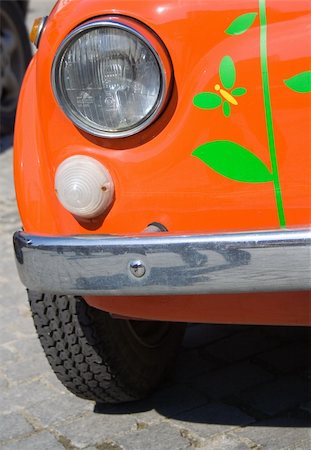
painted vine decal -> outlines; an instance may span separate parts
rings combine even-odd
[[[284,81],[287,87],[296,92],[303,93],[311,92],[311,71],[307,71],[300,73]]]
[[[267,31],[266,0],[259,0],[259,13],[253,12],[242,14],[233,21],[225,31],[228,35],[239,35],[245,33],[253,24],[258,14],[260,25],[260,58],[266,127],[271,166],[271,170],[253,153],[236,142],[220,140],[206,143],[194,150],[192,154],[218,173],[228,178],[241,182],[256,183],[273,182],[280,227],[285,227],[286,225],[279,175],[273,124],[273,120],[271,104],[267,52]],[[235,87],[236,71],[234,61],[227,55],[222,58],[219,68],[219,78],[221,83],[214,86],[216,92],[203,92],[196,95],[193,100],[195,106],[202,109],[215,109],[222,105],[222,110],[225,117],[230,117],[232,107],[238,106],[238,97],[248,93],[245,87]],[[285,85],[292,90],[299,93],[311,92],[311,70],[295,75],[284,81]]]
[[[224,56],[220,63],[219,70],[219,77],[223,87],[219,83],[214,86],[215,91],[220,93],[216,94],[211,92],[200,93],[195,96],[193,101],[195,106],[204,109],[214,109],[221,105],[225,117],[229,117],[231,113],[231,105],[239,105],[236,97],[244,95],[247,91],[244,87],[234,87],[236,76],[236,71],[234,63],[230,56]]]
[[[242,15],[241,15],[233,21],[230,25],[225,31],[227,34],[232,35],[238,35],[243,33],[249,29],[251,27],[257,16],[257,13],[247,13]]]

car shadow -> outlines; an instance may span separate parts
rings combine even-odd
[[[119,405],[105,405],[97,403],[93,411],[98,414],[136,414],[142,422],[153,414],[157,414],[175,421],[182,425],[189,422],[197,424],[210,425],[241,426],[307,427],[311,425],[310,414],[310,353],[311,329],[306,327],[247,326],[190,324],[187,328],[183,344],[176,361],[175,367],[170,376],[149,398],[141,401]]]

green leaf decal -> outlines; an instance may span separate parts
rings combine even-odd
[[[311,71],[307,71],[298,74],[284,81],[287,87],[288,87],[294,91],[301,93],[304,93],[311,92]]]
[[[249,29],[252,25],[255,20],[257,13],[247,13],[242,15],[241,15],[235,19],[225,31],[225,33],[229,34],[230,35],[238,35],[243,33]]]
[[[231,94],[234,96],[240,96],[244,95],[247,91],[247,89],[243,87],[238,87],[240,88],[236,88],[231,91]]]
[[[226,100],[223,104],[223,113],[225,117],[229,117],[231,113],[231,110],[230,105]]]
[[[219,69],[219,74],[221,81],[223,85],[226,89],[231,89],[234,85],[236,78],[236,72],[234,63],[231,57],[230,56],[226,56],[222,58]]]
[[[222,101],[221,97],[217,94],[209,92],[204,92],[196,95],[193,100],[194,105],[198,107],[198,108],[207,109],[212,109],[216,108],[221,105]]]
[[[230,141],[214,141],[202,145],[195,149],[192,154],[201,160],[211,168],[220,174],[226,177],[237,181],[255,183],[272,181],[273,178],[271,173],[265,165],[258,157],[248,150],[240,145]]]

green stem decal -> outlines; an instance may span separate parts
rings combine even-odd
[[[259,16],[260,42],[260,60],[267,140],[270,157],[271,170],[251,151],[237,143],[230,141],[219,140],[205,143],[192,152],[193,156],[197,157],[209,167],[221,175],[236,181],[251,183],[262,183],[269,182],[273,184],[280,227],[285,227],[286,225],[279,174],[273,123],[268,69],[266,0],[259,0],[259,14],[255,12],[243,14],[235,19],[224,32],[232,36],[246,33]],[[247,93],[247,89],[243,87],[234,87],[237,75],[234,60],[227,54],[221,59],[219,67],[219,82],[214,87],[215,92],[203,92],[196,95],[193,100],[195,106],[202,109],[215,109],[221,106],[225,118],[229,118],[232,111],[236,110],[240,101],[239,97]],[[283,81],[289,88],[296,92],[303,93],[311,91],[311,71],[306,71]]]
[[[281,227],[285,227],[285,218],[280,184],[278,171],[278,167],[275,143],[273,124],[271,102],[270,95],[269,80],[267,56],[267,30],[266,7],[266,0],[259,0],[260,37],[260,52],[261,66],[263,89],[265,111],[267,135],[272,169],[272,174],[279,220]]]

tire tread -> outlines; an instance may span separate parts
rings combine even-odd
[[[35,326],[42,346],[48,360],[57,377],[69,391],[82,398],[104,403],[117,403],[137,400],[147,395],[161,380],[174,359],[175,352],[181,340],[184,328],[183,324],[171,324],[166,340],[156,352],[147,351],[140,362],[140,353],[130,353],[130,358],[124,350],[130,352],[134,349],[127,344],[126,328],[123,320],[112,319],[108,313],[91,307],[81,298],[63,295],[42,294],[28,290],[28,296]]]

